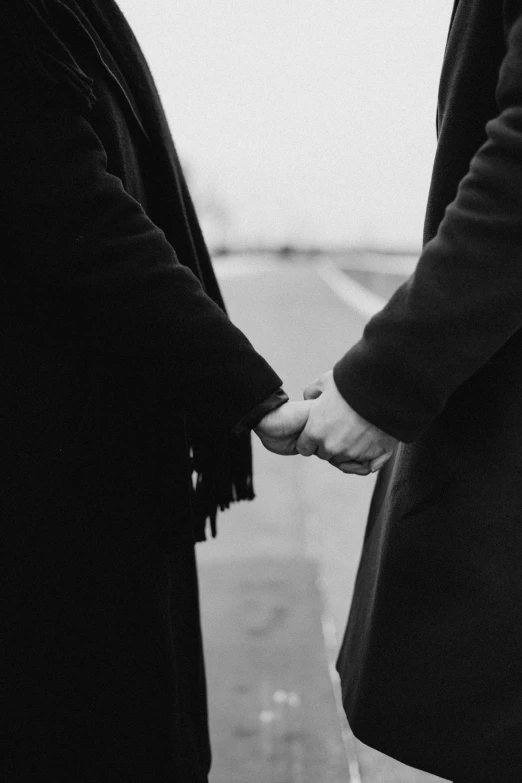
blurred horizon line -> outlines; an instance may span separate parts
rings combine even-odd
[[[419,257],[423,248],[410,246],[368,245],[349,244],[343,245],[299,245],[290,243],[268,244],[220,245],[210,246],[209,251],[212,257],[216,259],[239,255],[258,256],[264,256],[268,255],[289,258],[296,256],[313,258],[318,256],[341,257],[356,255],[368,255],[393,257],[414,256]]]

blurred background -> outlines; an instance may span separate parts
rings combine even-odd
[[[159,89],[232,318],[279,373],[291,398],[300,398],[304,385],[326,370],[358,339],[365,324],[414,269],[421,246],[424,213],[436,143],[435,124],[438,81],[453,0],[373,0],[182,0],[118,0],[144,50]],[[211,783],[360,783],[355,741],[343,713],[335,662],[348,614],[374,479],[347,476],[316,459],[281,458],[264,451],[254,436],[256,502],[237,506],[220,516],[218,539],[198,546],[202,610],[209,688],[210,725],[214,755]],[[406,770],[401,780],[426,780]]]
[[[149,0],[119,0],[148,58],[165,106],[174,137],[192,187],[208,242],[213,247],[370,245],[415,250],[420,246],[424,211],[435,145],[435,114],[438,78],[453,0],[376,0],[371,4],[363,0]]]

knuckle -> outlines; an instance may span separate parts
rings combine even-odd
[[[303,442],[297,442],[296,447],[297,451],[303,456],[307,457],[312,455],[314,448],[308,441]]]

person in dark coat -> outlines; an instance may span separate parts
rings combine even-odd
[[[317,398],[297,448],[305,455],[315,451],[349,472],[349,460],[368,461],[379,445],[389,453],[401,441],[379,478],[372,502],[348,625],[338,661],[346,712],[356,738],[405,764],[460,783],[519,783],[522,778],[522,1],[456,0],[440,83],[438,114],[438,143],[425,227],[425,245],[414,274],[368,324],[360,341],[337,363],[333,371],[309,387],[304,396]]]
[[[85,781],[92,783],[205,783],[210,757],[194,544],[232,501],[253,498],[249,431],[256,425],[270,449],[295,454],[295,438],[304,425],[309,403],[288,403],[279,378],[227,316],[154,84],[136,41],[114,0],[3,0],[0,9],[1,256],[0,449],[0,779],[5,783]]]

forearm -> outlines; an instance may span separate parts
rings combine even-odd
[[[11,291],[34,291],[35,300],[65,302],[72,319],[67,328],[76,330],[83,344],[84,355],[93,363],[107,364],[135,375],[137,370],[164,389],[164,396],[184,402],[194,428],[211,439],[224,437],[238,422],[282,384],[280,379],[218,306],[204,292],[196,277],[178,262],[173,248],[135,200],[124,190],[121,181],[108,172],[104,149],[89,123],[71,110],[32,105],[21,98],[9,108],[10,123],[2,129],[5,143],[2,155],[5,173],[6,278]]]
[[[487,125],[487,140],[471,162],[469,174],[462,181],[456,198],[447,211],[437,235],[425,248],[414,275],[399,289],[383,311],[370,321],[361,340],[336,365],[334,378],[340,391],[351,406],[366,419],[401,440],[412,441],[443,408],[450,395],[494,356],[522,328],[522,275],[519,268],[522,245],[522,109],[522,30],[520,20],[511,32],[508,54],[501,70],[497,94],[499,116]]]

